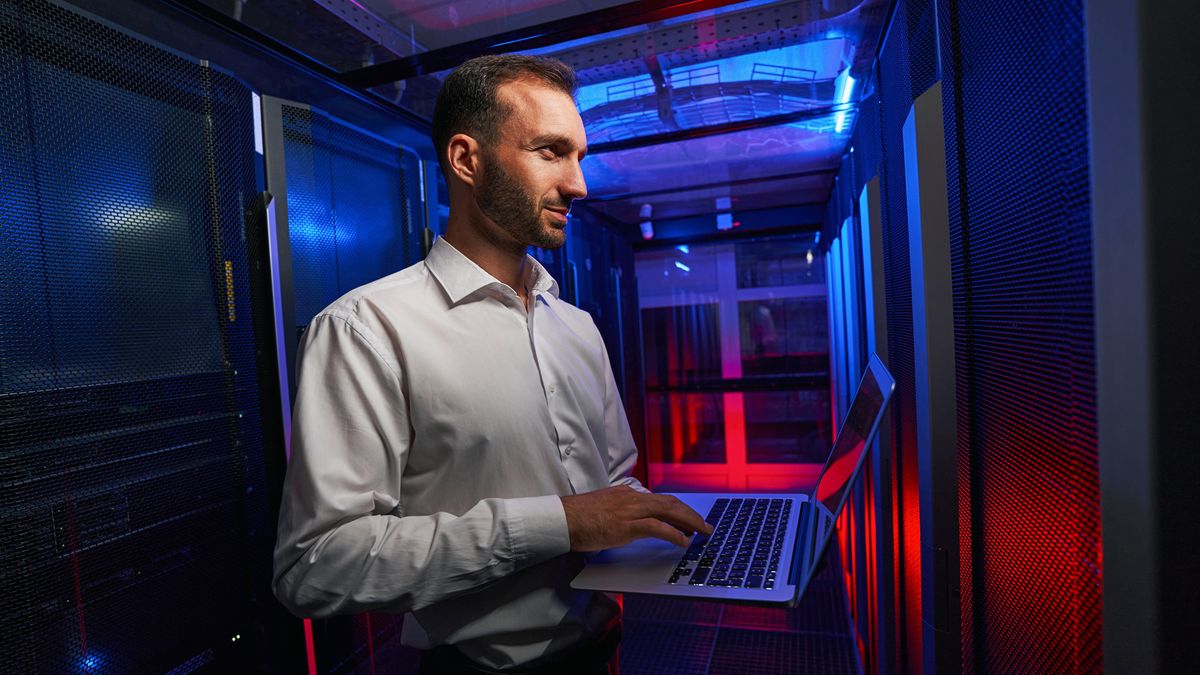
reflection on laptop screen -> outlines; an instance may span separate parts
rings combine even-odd
[[[867,443],[883,411],[884,405],[894,385],[886,371],[874,362],[868,367],[816,487],[814,497],[834,518],[838,515],[853,481],[857,469],[867,449]],[[888,382],[880,382],[880,377],[887,378]]]
[[[832,537],[835,521],[859,472],[869,444],[873,438],[895,385],[894,380],[877,356],[872,354],[869,364],[817,483],[812,497],[801,510],[801,520],[799,524],[799,543],[793,554],[794,561],[789,577],[789,583],[795,583],[798,599],[818,568],[824,552]]]

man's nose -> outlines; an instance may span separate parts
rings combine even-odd
[[[564,177],[560,190],[563,197],[571,199],[581,199],[587,196],[587,189],[581,166],[579,162],[570,162],[570,168],[567,169],[567,173]]]

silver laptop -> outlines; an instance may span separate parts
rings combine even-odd
[[[877,356],[873,354],[812,494],[679,493],[675,495],[703,516],[715,528],[712,536],[695,535],[687,550],[658,539],[645,539],[594,554],[571,585],[576,589],[649,594],[793,607],[801,598],[832,536],[834,524],[859,473],[894,389],[895,381]]]

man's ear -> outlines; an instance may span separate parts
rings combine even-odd
[[[480,147],[477,141],[469,135],[459,133],[451,137],[448,144],[448,155],[450,172],[467,185],[473,186],[478,179],[481,169],[480,162],[481,156]]]

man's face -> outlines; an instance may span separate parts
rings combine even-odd
[[[514,112],[500,126],[496,147],[483,147],[484,168],[474,196],[481,212],[524,247],[557,248],[564,244],[567,215],[573,200],[586,197],[586,185],[579,165],[586,151],[586,138],[582,121],[572,100],[567,94],[542,84],[519,81],[502,84],[497,93]]]

